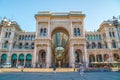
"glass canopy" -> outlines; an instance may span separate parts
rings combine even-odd
[[[55,62],[55,63],[59,63],[58,66],[61,66],[59,65],[63,63],[63,59],[66,52],[64,51],[66,51],[66,47],[68,40],[68,35],[64,34],[66,33],[60,32],[56,32],[58,33],[53,34],[52,41],[53,51],[54,49],[53,53],[54,51],[54,56],[55,60],[54,58]]]

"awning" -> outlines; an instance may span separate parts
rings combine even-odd
[[[12,55],[12,60],[17,60],[17,55],[15,54]]]
[[[20,54],[19,56],[19,60],[24,60],[24,54]]]
[[[7,59],[7,55],[5,54],[3,54],[1,58],[2,60],[6,60]]]
[[[33,55],[29,54],[26,56],[26,60],[32,60],[32,56]]]

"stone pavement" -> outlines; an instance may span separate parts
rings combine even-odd
[[[31,72],[33,73],[24,72],[20,72],[14,73],[16,72],[12,72],[8,73],[0,73],[0,80],[120,80],[120,72],[90,72],[86,73],[82,76],[80,76],[78,72],[62,72],[56,73],[56,75],[51,72],[46,73],[46,72],[39,73],[35,73]]]

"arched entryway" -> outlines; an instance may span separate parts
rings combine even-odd
[[[75,60],[75,67],[78,67],[80,63],[81,65],[83,62],[83,58],[82,51],[79,49],[77,49],[74,54]]]
[[[25,67],[29,67],[27,68],[32,67],[32,55],[30,53],[26,55],[26,60]]]
[[[1,64],[5,63],[7,59],[7,54],[2,54],[1,59]]]
[[[69,33],[65,28],[61,27],[57,27],[57,28],[53,30],[51,35],[52,39],[52,63],[53,61],[52,65],[55,65],[57,67],[68,67],[69,63],[68,54],[68,50],[69,44],[68,46],[69,37]]]
[[[17,54],[12,54],[11,59],[12,67],[16,67],[17,61]]]
[[[24,66],[24,54],[20,54],[18,60],[19,61],[18,65]]]
[[[46,67],[46,51],[44,50],[40,50],[38,56],[38,62],[37,67],[44,68]]]

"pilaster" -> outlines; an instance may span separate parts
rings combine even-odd
[[[89,61],[88,63],[87,51],[85,44],[84,46],[84,52],[81,54],[84,54],[84,57],[85,67],[89,67],[88,66]]]
[[[70,46],[69,51],[70,49],[69,53],[70,51],[69,56],[69,67],[73,67],[74,69],[75,65],[75,61],[74,54],[73,45],[71,43]]]
[[[35,69],[37,61],[36,60],[37,48],[36,44],[34,50],[34,51],[33,55],[34,53],[32,61],[32,65]]]
[[[51,52],[51,48],[50,44],[47,45],[47,49],[46,60],[46,68],[52,67],[51,66],[51,57],[52,59]]]

